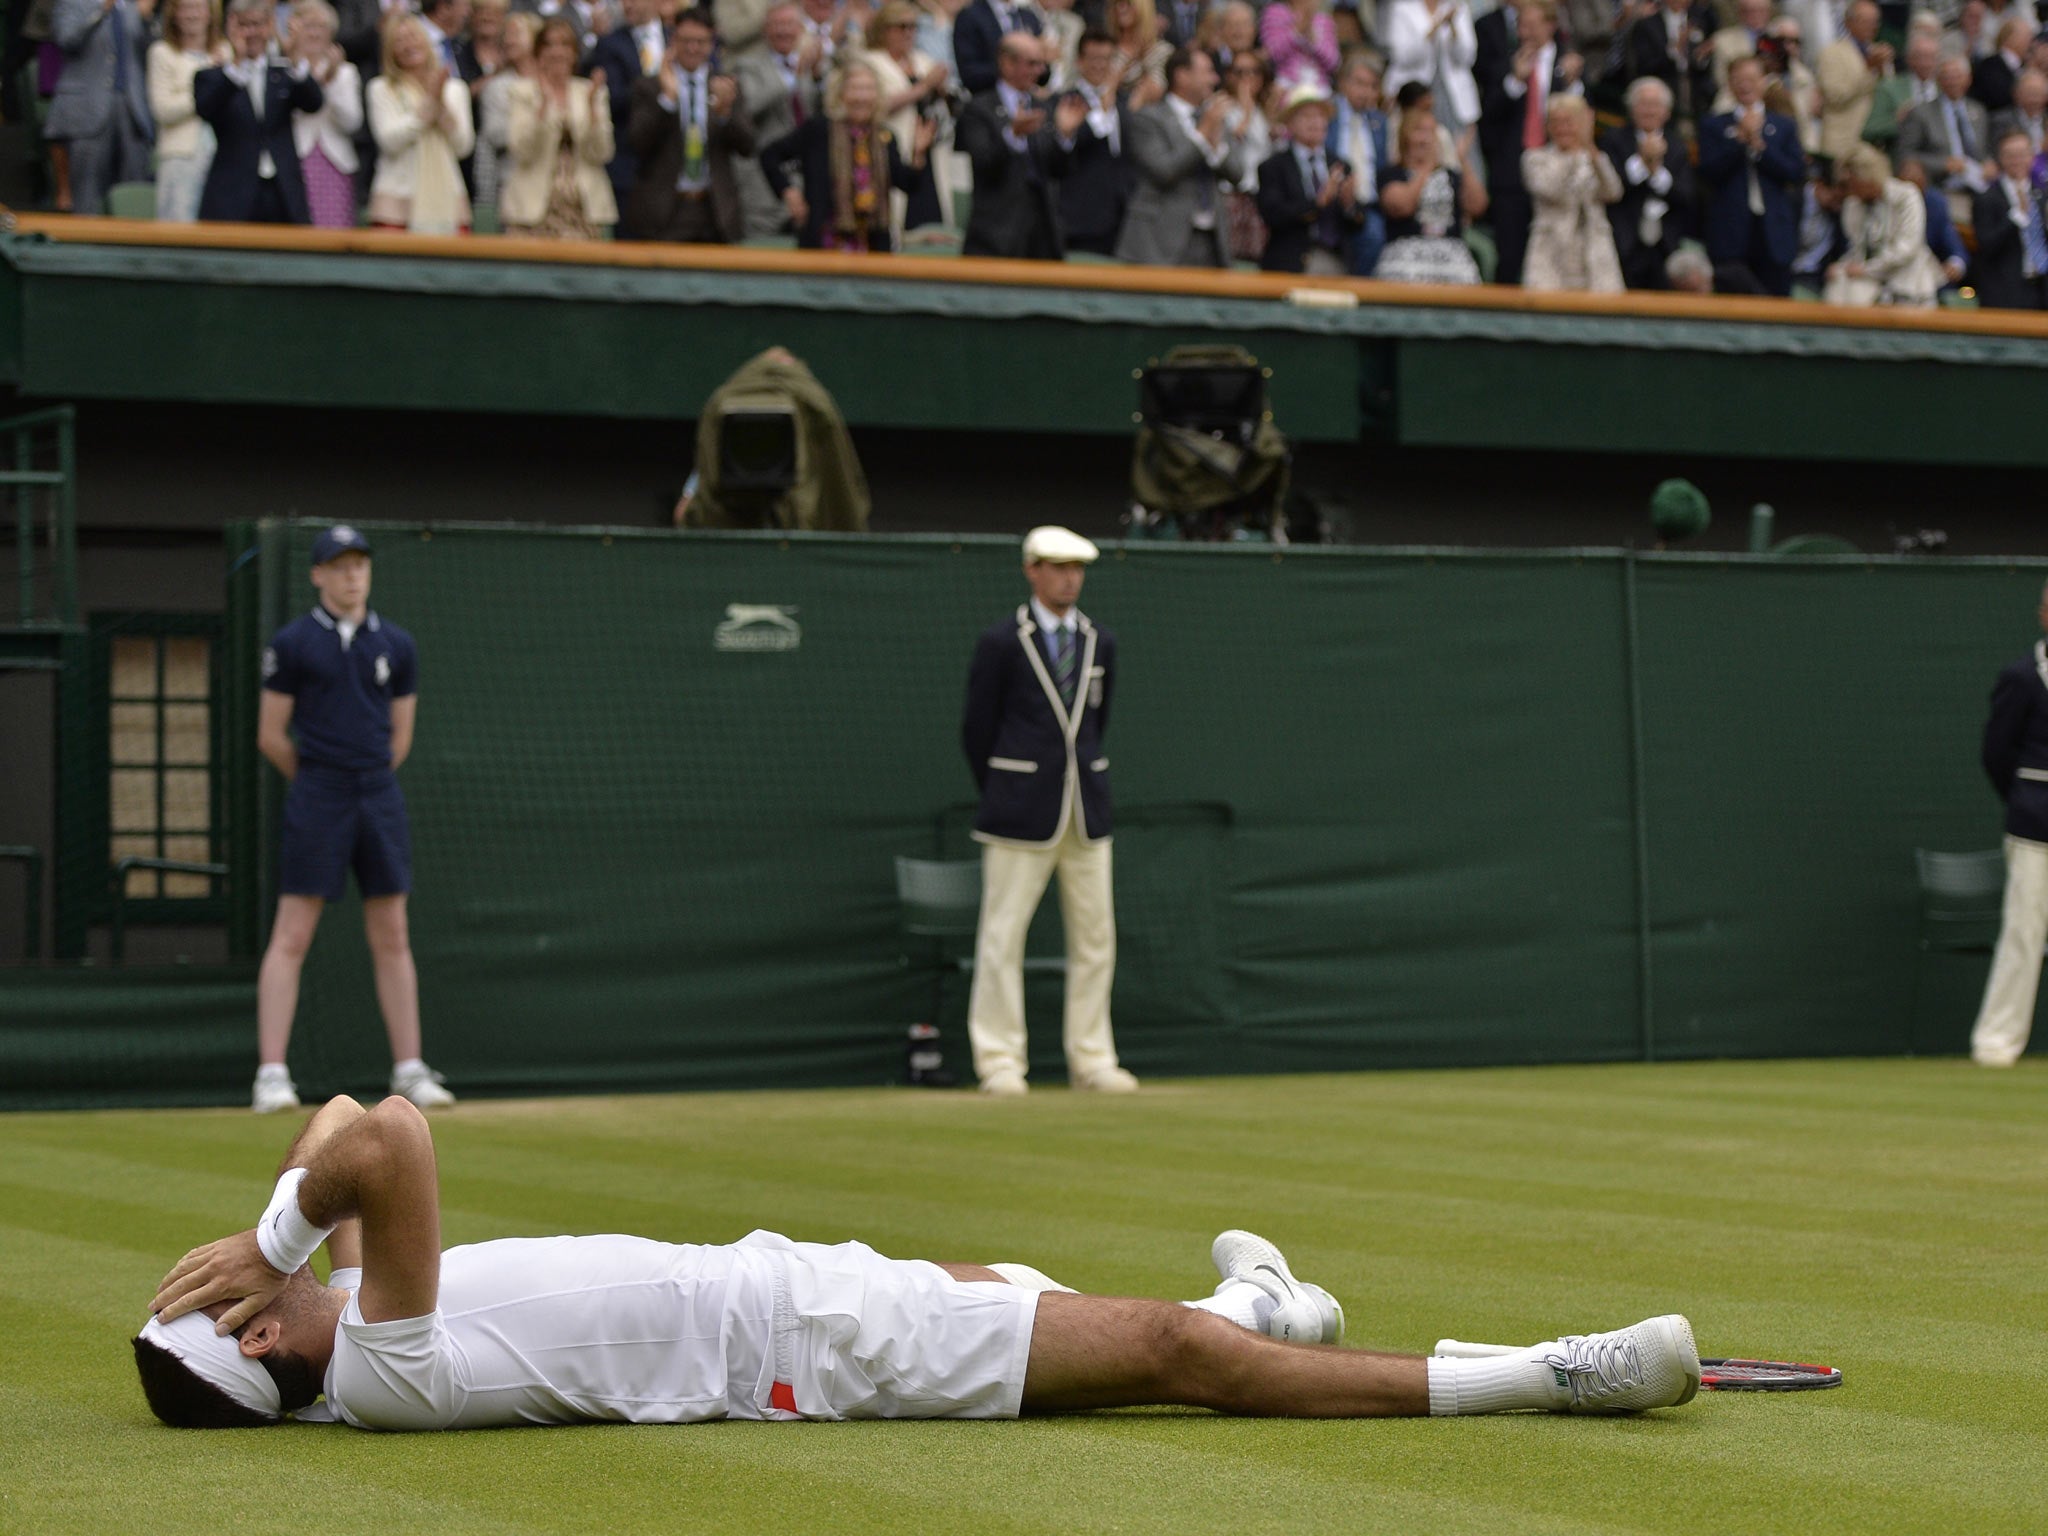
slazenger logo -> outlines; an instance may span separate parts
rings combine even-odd
[[[801,644],[802,628],[793,616],[799,610],[789,605],[727,604],[725,618],[713,633],[715,650],[734,652],[783,652],[797,650]]]

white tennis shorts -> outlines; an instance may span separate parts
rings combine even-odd
[[[774,1232],[755,1231],[736,1244],[741,1256],[727,1291],[728,1357],[735,1379],[728,1406],[731,1417],[826,1419],[1016,1418],[1020,1408],[1038,1293],[1004,1283],[959,1281],[929,1261],[892,1261],[859,1241],[832,1245],[794,1242]],[[758,1371],[758,1386],[749,1393],[738,1379]],[[759,1351],[758,1364],[742,1357]]]

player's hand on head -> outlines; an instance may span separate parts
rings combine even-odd
[[[291,1278],[272,1267],[262,1255],[254,1228],[189,1251],[163,1279],[149,1309],[165,1324],[185,1314],[225,1301],[235,1304],[216,1321],[216,1334],[228,1335],[258,1314],[283,1291]]]

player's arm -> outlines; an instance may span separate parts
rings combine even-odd
[[[257,748],[288,782],[295,778],[298,766],[297,750],[287,730],[296,700],[293,695],[266,688],[261,691],[257,739]]]
[[[217,1333],[230,1334],[281,1294],[291,1274],[330,1232],[351,1217],[360,1217],[364,1277],[356,1302],[368,1322],[429,1314],[437,1304],[440,1255],[437,1173],[431,1134],[423,1115],[405,1099],[392,1096],[368,1113],[342,1111],[303,1162],[288,1164],[260,1226],[191,1251],[165,1279],[151,1308],[163,1322],[221,1301],[237,1303],[216,1322]],[[314,1124],[309,1124],[301,1143],[313,1140]]]
[[[337,1094],[312,1115],[281,1161],[277,1171],[279,1178],[294,1167],[306,1167],[315,1153],[335,1134],[366,1114],[361,1105],[349,1096]],[[360,1268],[362,1263],[360,1220],[351,1216],[336,1224],[326,1243],[331,1268]]]
[[[412,747],[416,716],[417,694],[392,699],[390,708],[391,730],[391,766],[394,771],[403,765]]]

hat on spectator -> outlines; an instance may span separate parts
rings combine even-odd
[[[1659,537],[1670,542],[1676,542],[1704,531],[1711,521],[1709,502],[1702,491],[1688,480],[1673,477],[1662,482],[1655,488],[1650,501],[1651,520]]]
[[[321,533],[312,545],[311,564],[317,566],[324,564],[344,553],[355,551],[369,557],[372,552],[368,540],[357,530],[346,524],[337,524]]]
[[[1040,562],[1090,564],[1098,558],[1099,550],[1094,543],[1064,527],[1049,525],[1031,529],[1025,537],[1023,553],[1026,564]]]
[[[1327,111],[1333,110],[1332,98],[1326,89],[1313,83],[1303,83],[1294,87],[1285,98],[1281,116],[1283,122],[1290,121],[1296,112],[1308,106],[1318,106]]]

